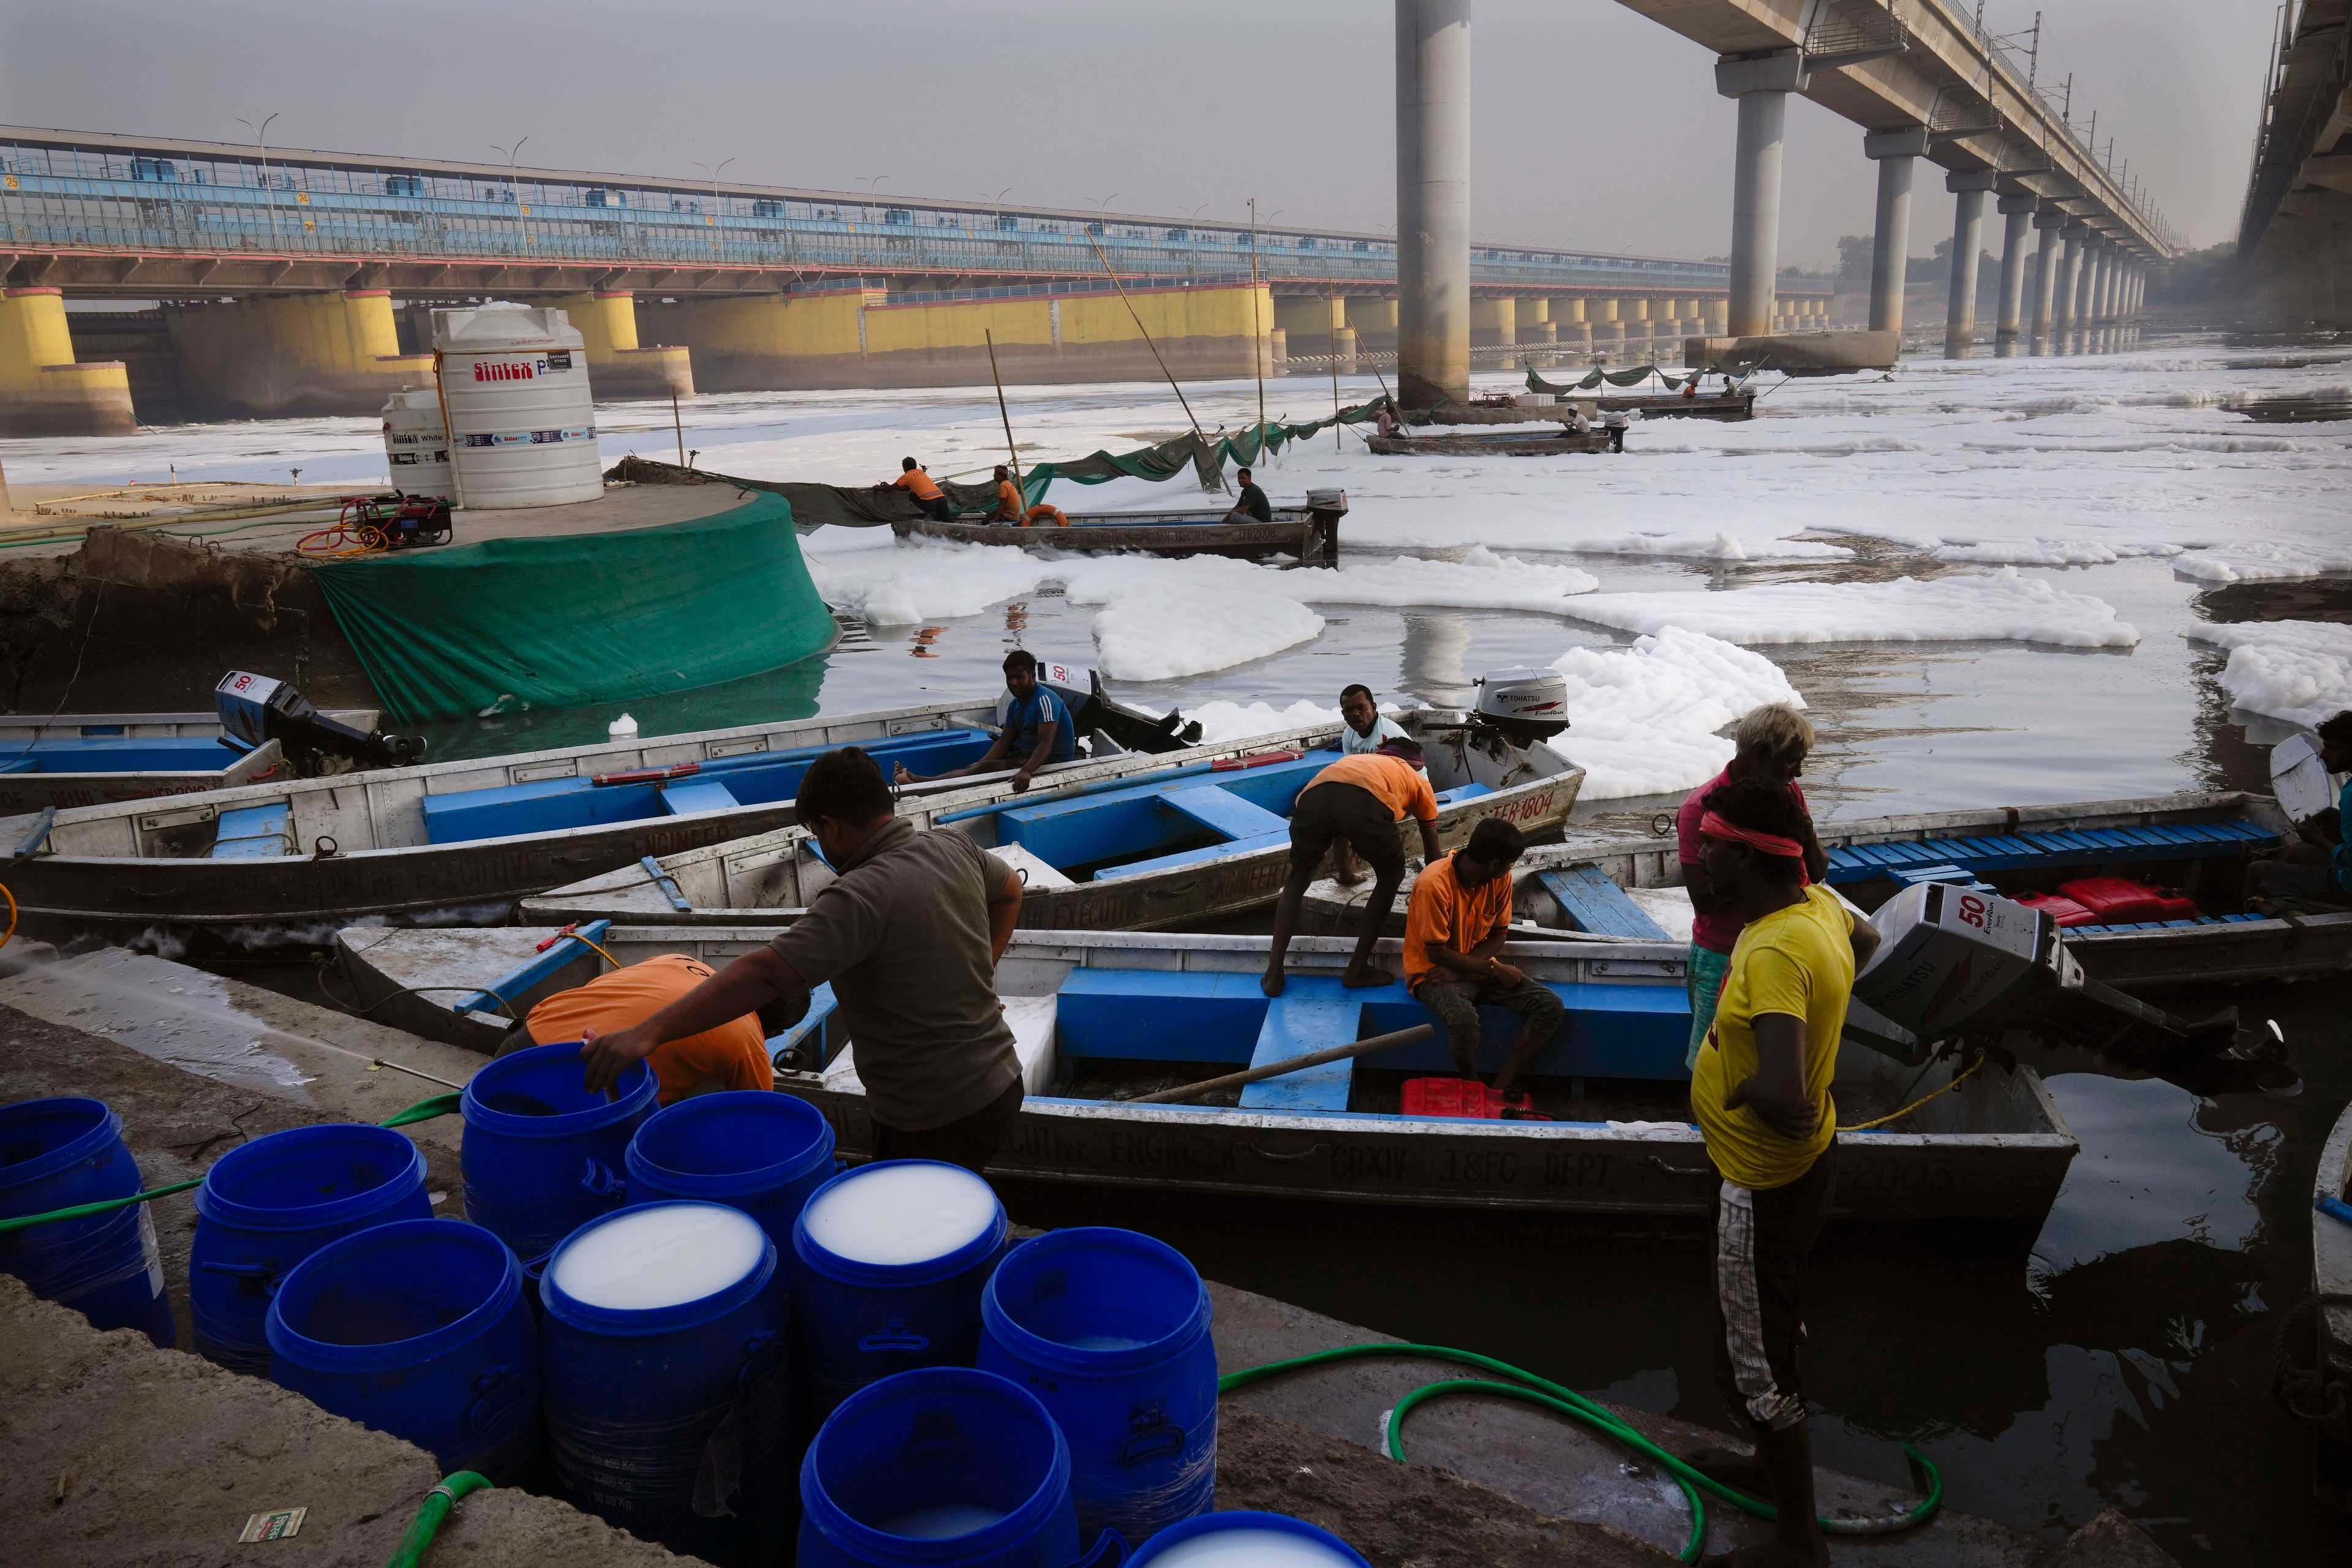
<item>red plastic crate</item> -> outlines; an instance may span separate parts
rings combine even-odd
[[[1526,1113],[1530,1103],[1525,1092],[1501,1096],[1480,1080],[1449,1077],[1409,1079],[1402,1087],[1402,1107],[1405,1115],[1501,1120],[1507,1111]]]

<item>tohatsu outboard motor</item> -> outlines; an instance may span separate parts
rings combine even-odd
[[[1513,668],[1490,672],[1475,682],[1477,691],[1474,719],[1520,744],[1549,739],[1569,729],[1566,680],[1559,672],[1546,668]]]
[[[400,766],[421,760],[425,748],[423,739],[358,729],[320,713],[308,700],[285,681],[247,672],[231,671],[215,687],[215,710],[226,735],[250,748],[274,739],[299,777],[362,769]]]

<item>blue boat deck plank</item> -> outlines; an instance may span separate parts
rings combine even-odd
[[[1213,784],[1165,790],[1159,797],[1165,805],[1233,841],[1264,837],[1287,831],[1286,818]]]
[[[2054,868],[2139,861],[2190,859],[2237,855],[2242,848],[2277,843],[2276,837],[2259,826],[2239,819],[2095,829],[2057,830],[1843,846],[1828,850],[1830,883],[1854,883],[1946,865],[1976,874],[2044,867]]]
[[[675,816],[734,808],[741,804],[724,783],[710,779],[690,778],[661,787],[659,792],[664,811],[668,815]]]
[[[1672,938],[1597,866],[1582,865],[1538,872],[1538,883],[1556,899],[1575,930],[1591,934],[1648,942],[1671,942]]]
[[[1359,994],[1348,991],[1334,978],[1300,976],[1290,980],[1282,997],[1270,1002],[1249,1064],[1254,1068],[1356,1041],[1364,1008]],[[1247,1110],[1336,1111],[1348,1110],[1354,1062],[1342,1059],[1245,1086],[1239,1103]]]

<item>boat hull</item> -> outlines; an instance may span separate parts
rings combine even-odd
[[[1069,527],[921,520],[893,521],[892,530],[898,537],[996,545],[1032,545],[1083,552],[1137,552],[1170,557],[1213,555],[1252,560],[1286,554],[1307,565],[1337,565],[1340,510],[1277,509],[1271,522],[1230,523],[1220,521],[1224,513],[1171,514],[1165,522],[1111,514],[1072,514]]]
[[[1383,455],[1435,455],[1535,457],[1609,452],[1612,447],[1609,437],[1600,431],[1579,436],[1563,426],[1559,434],[1391,436],[1369,437],[1370,451]]]

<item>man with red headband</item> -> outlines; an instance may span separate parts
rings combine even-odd
[[[1728,1483],[1775,1501],[1780,1520],[1769,1542],[1727,1560],[1751,1564],[1825,1564],[1829,1556],[1816,1527],[1812,1465],[1798,1365],[1803,1264],[1830,1212],[1834,1190],[1835,1108],[1829,1090],[1854,975],[1878,945],[1874,929],[1853,919],[1833,893],[1807,876],[1807,819],[1784,780],[1756,777],[1720,787],[1705,797],[1698,825],[1706,879],[1741,921],[1709,1032],[1693,1074],[1692,1106],[1710,1160],[1722,1178],[1715,1205],[1715,1371],[1725,1400],[1747,1417],[1756,1439],[1753,1458],[1715,1451],[1691,1457],[1694,1463]]]

